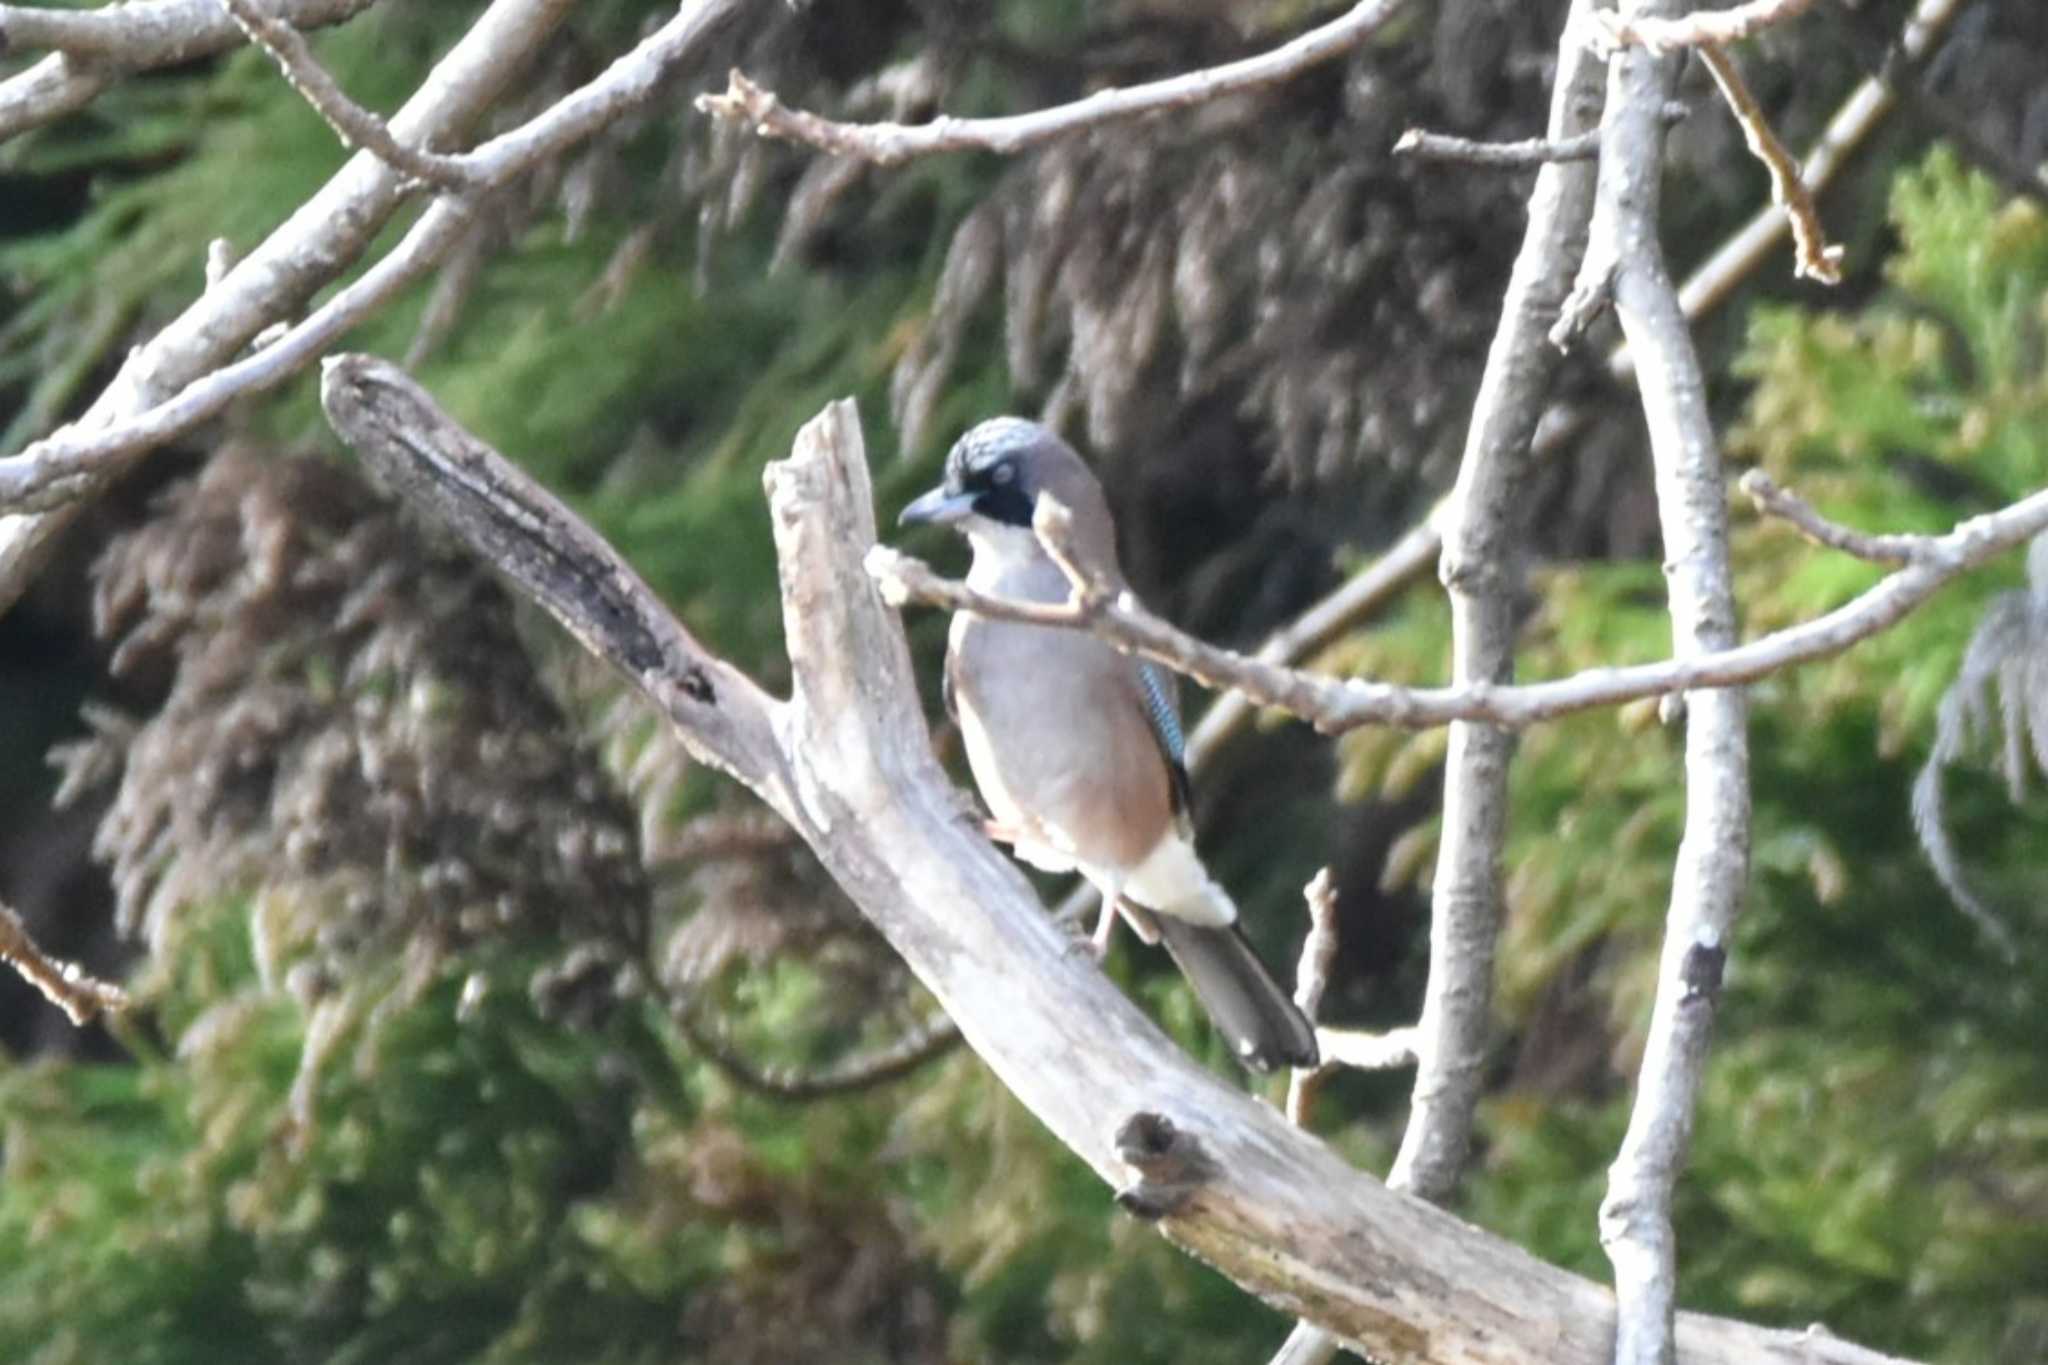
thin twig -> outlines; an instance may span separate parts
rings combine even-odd
[[[1411,127],[1391,148],[1393,155],[1450,161],[1492,167],[1533,167],[1556,161],[1590,160],[1598,155],[1599,137],[1597,126],[1564,137],[1547,137],[1501,142],[1484,142]],[[1692,112],[1684,102],[1674,101],[1665,105],[1664,116],[1669,124],[1681,123]]]
[[[93,977],[77,966],[51,957],[35,943],[25,924],[12,908],[0,902],[0,957],[52,1004],[62,1010],[74,1025],[82,1026],[104,1012],[119,1012],[127,1008],[131,1000],[120,986]]]
[[[1682,48],[1725,44],[1749,37],[1762,30],[1793,18],[1811,8],[1815,0],[1753,0],[1724,9],[1703,10],[1671,18],[1626,18],[1604,11],[1594,17],[1597,35],[1613,47],[1637,45],[1659,54]]]
[[[207,373],[171,397],[115,425],[95,428],[74,423],[0,461],[0,507],[15,512],[47,512],[90,496],[137,455],[180,436],[223,412],[238,397],[270,388],[292,377],[434,264],[457,241],[471,214],[465,201],[445,198],[431,207],[383,259],[314,312],[247,357]]]
[[[1832,285],[1840,283],[1843,247],[1828,243],[1814,203],[1805,186],[1796,163],[1775,134],[1724,46],[1708,41],[1694,49],[1717,84],[1752,153],[1765,165],[1771,178],[1773,203],[1788,215],[1795,246],[1795,275]]]
[[[1443,500],[1420,522],[1364,570],[1356,574],[1269,637],[1253,657],[1270,664],[1293,665],[1317,653],[1432,573],[1438,562],[1443,541],[1441,527],[1448,501]],[[1239,691],[1230,691],[1217,696],[1188,737],[1185,761],[1193,776],[1257,714],[1257,706]]]
[[[1264,54],[1130,88],[1099,90],[1081,100],[1026,114],[980,119],[941,117],[920,125],[840,122],[789,107],[735,69],[725,93],[700,95],[695,106],[706,114],[751,126],[758,135],[799,141],[827,153],[887,166],[925,155],[971,149],[1010,154],[1086,129],[1194,105],[1271,86],[1350,52],[1378,31],[1402,8],[1405,0],[1364,0],[1343,15]]]
[[[304,37],[293,27],[266,10],[254,0],[218,0],[245,33],[271,56],[286,78],[335,131],[346,147],[367,149],[394,168],[445,190],[462,191],[472,187],[466,170],[457,160],[399,141],[384,120],[355,102],[317,61]]]
[[[1329,867],[1322,867],[1303,890],[1310,923],[1297,966],[1294,1002],[1312,1025],[1316,1022],[1339,944],[1335,886]],[[1285,1107],[1290,1122],[1305,1128],[1313,1095],[1326,1066],[1291,1069]]]
[[[1599,137],[1597,128],[1560,140],[1534,138],[1503,142],[1488,142],[1411,128],[1396,141],[1391,150],[1393,155],[1461,163],[1479,166],[1523,168],[1559,161],[1590,160],[1598,155]]]
[[[1295,1002],[1311,1025],[1315,1025],[1339,944],[1334,878],[1326,865],[1308,883],[1303,893],[1311,924],[1297,966]],[[1333,1357],[1339,1344],[1335,1334],[1304,1318],[1297,1322],[1270,1365],[1322,1365]],[[1290,1124],[1306,1129],[1315,1095],[1332,1065],[1326,1053],[1315,1067],[1291,1069],[1284,1110]],[[1319,1053],[1322,1029],[1317,1029]]]
[[[1751,499],[1760,513],[1787,521],[1813,542],[1872,562],[1898,564],[1910,563],[1928,553],[1926,538],[1912,535],[1864,533],[1829,520],[1796,494],[1781,488],[1763,471],[1751,468],[1739,481],[1740,490]]]
[[[223,22],[223,0],[140,0],[86,9],[65,9],[0,3],[0,50],[11,54],[29,50],[48,50],[128,70],[181,63],[215,52],[239,41],[233,25]],[[264,18],[296,27],[327,25],[367,7],[374,0],[261,0]]]

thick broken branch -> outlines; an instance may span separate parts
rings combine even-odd
[[[778,702],[695,643],[597,538],[518,472],[464,435],[393,367],[354,356],[328,362],[324,397],[343,435],[379,447],[378,462],[411,499],[423,499],[592,647],[638,682],[694,751],[715,758],[797,828],[833,876],[927,986],[1002,1081],[1138,1215],[1157,1219],[1162,1233],[1285,1311],[1314,1320],[1373,1357],[1481,1365],[1541,1359],[1563,1365],[1606,1361],[1614,1313],[1608,1292],[1356,1171],[1272,1111],[1193,1064],[1049,922],[1017,869],[960,815],[956,797],[931,753],[900,625],[860,570],[875,533],[871,490],[852,403],[836,403],[799,433],[793,456],[767,472],[793,681],[792,699]],[[1863,1365],[1883,1359],[1824,1335],[1769,1331],[1726,1320],[1685,1314],[1680,1327],[1679,1365]]]
[[[942,116],[922,125],[844,123],[783,105],[777,96],[734,70],[725,94],[698,96],[698,110],[752,127],[758,135],[799,141],[827,153],[888,166],[926,155],[963,150],[981,150],[1011,154],[1076,132],[1266,88],[1350,52],[1386,24],[1402,7],[1405,0],[1364,0],[1343,15],[1268,52],[1231,63],[1125,89],[1103,89],[1075,102],[1025,114],[973,120]]]

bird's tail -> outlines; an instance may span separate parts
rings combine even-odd
[[[1313,1026],[1266,968],[1236,923],[1220,926],[1196,924],[1172,915],[1160,914],[1151,917],[1174,960],[1193,987],[1211,1019],[1243,1063],[1262,1072],[1281,1066],[1312,1067],[1318,1063],[1319,1053]]]

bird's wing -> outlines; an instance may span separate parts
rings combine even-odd
[[[1177,706],[1177,679],[1171,672],[1152,662],[1141,662],[1138,666],[1138,676],[1147,717],[1170,771],[1175,815],[1185,819],[1191,808],[1191,785],[1185,765],[1185,741]]]

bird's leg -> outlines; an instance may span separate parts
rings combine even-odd
[[[1095,959],[1099,962],[1105,959],[1109,950],[1118,918],[1119,894],[1105,894],[1102,898],[1102,904],[1095,928],[1089,939],[1090,948]]]

